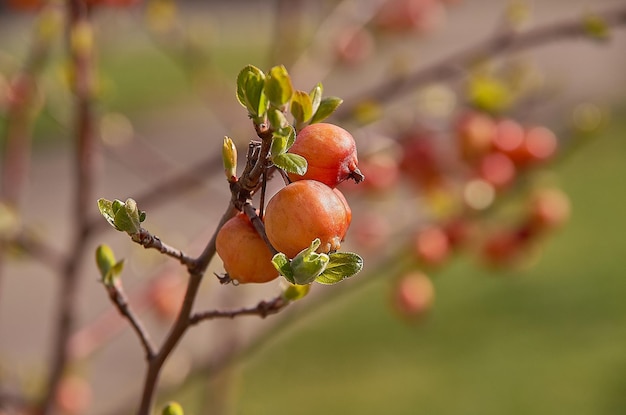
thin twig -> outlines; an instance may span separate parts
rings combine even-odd
[[[438,62],[434,63],[406,76],[387,80],[369,90],[349,99],[336,111],[335,116],[342,121],[352,117],[356,109],[364,102],[375,102],[379,104],[386,102],[415,90],[416,87],[434,82],[448,80],[464,75],[467,67],[480,60],[506,53],[517,52],[556,41],[580,37],[592,40],[592,36],[587,32],[582,18],[577,18],[548,23],[522,33],[503,32]],[[626,24],[626,6],[622,5],[596,14],[608,27],[614,27]]]
[[[250,220],[258,234],[259,234],[269,248],[273,255],[277,254],[279,251],[272,245],[267,236],[264,224],[258,214],[257,216],[256,210],[252,204],[248,203],[243,205],[243,210]]]
[[[133,236],[133,240],[147,249],[156,249],[161,253],[177,260],[183,265],[187,267],[194,266],[194,259],[188,256],[182,251],[172,247],[162,242],[160,238],[154,235],[142,228],[137,234]]]
[[[129,322],[139,338],[145,351],[147,360],[152,359],[156,353],[149,335],[140,320],[133,311],[130,306],[124,293],[120,280],[116,279],[114,283],[106,285],[107,292],[111,300],[122,316],[126,318]]]
[[[189,318],[190,325],[194,325],[203,321],[224,318],[233,318],[248,315],[255,315],[264,318],[270,315],[278,313],[290,303],[290,302],[284,299],[282,295],[281,295],[269,301],[261,301],[256,306],[231,310],[214,310],[195,313]]]

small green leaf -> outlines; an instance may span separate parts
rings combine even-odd
[[[323,89],[322,83],[318,83],[311,91],[309,95],[311,99],[312,107],[312,114],[315,114],[317,112],[320,105],[322,99]]]
[[[102,244],[97,247],[95,253],[97,266],[103,279],[109,272],[116,262],[113,251],[108,245]]]
[[[236,181],[237,159],[237,149],[232,139],[225,135],[223,142],[222,153],[222,157],[225,175],[228,181],[231,182]]]
[[[284,299],[288,301],[295,301],[300,299],[306,296],[310,292],[311,285],[301,285],[289,284],[285,289],[282,294]]]
[[[506,83],[500,79],[492,76],[481,75],[470,78],[468,86],[468,99],[476,107],[491,113],[500,113],[510,107],[513,97],[510,89]]]
[[[116,228],[131,235],[138,233],[141,228],[140,213],[134,200],[129,198],[124,203],[124,209],[118,209],[114,218],[114,224]]]
[[[272,158],[272,162],[278,167],[284,170],[289,173],[294,173],[299,175],[303,175],[306,173],[308,164],[306,159],[300,155],[289,153],[283,153],[276,156]]]
[[[107,245],[104,244],[97,247],[96,252],[96,262],[101,275],[101,281],[108,286],[114,284],[116,279],[122,272],[124,264],[123,260],[116,262],[112,249]]]
[[[279,272],[282,275],[291,283],[294,284],[293,274],[288,257],[283,253],[278,253],[273,256],[272,261],[273,265]]]
[[[101,214],[107,221],[107,222],[117,230],[121,230],[115,225],[115,213],[113,207],[113,203],[112,201],[102,198],[97,200],[99,210]]]
[[[257,117],[262,116],[265,112],[266,107],[265,98],[263,92],[265,81],[265,74],[259,69],[252,65],[248,65],[239,72],[237,79],[237,98],[241,105],[248,110],[249,114],[253,117]]]
[[[171,401],[163,409],[161,413],[161,415],[184,415],[184,412],[182,406],[176,402]]]
[[[275,157],[286,152],[291,146],[295,140],[295,130],[290,124],[288,126],[274,132],[273,135],[273,139],[271,149],[271,156]]]
[[[301,125],[308,121],[312,117],[313,113],[313,105],[311,97],[307,93],[303,91],[295,91],[295,92],[292,98],[290,109],[291,113],[294,117],[296,125]]]
[[[358,254],[352,253],[343,253],[337,252],[329,255],[330,261],[323,272],[315,279],[316,282],[327,285],[335,284],[344,280],[360,272],[363,267],[363,259]]]
[[[329,255],[315,252],[319,247],[321,242],[318,238],[311,242],[311,246],[303,250],[292,259],[290,264],[293,275],[294,283],[300,285],[309,284],[315,280],[325,269],[329,262]]]
[[[285,67],[281,65],[272,68],[269,72],[265,80],[265,93],[270,103],[276,107],[280,108],[290,101],[293,94],[293,88],[291,80]]]
[[[276,108],[273,108],[268,111],[268,119],[273,130],[279,130],[289,125],[289,123],[283,112]]]
[[[317,110],[313,116],[310,122],[311,124],[320,122],[327,118],[340,106],[343,101],[341,98],[335,97],[327,97],[322,99],[319,106]]]
[[[144,222],[146,219],[147,215],[145,211],[140,211],[139,214],[139,218],[140,222]]]

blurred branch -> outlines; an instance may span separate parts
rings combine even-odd
[[[75,138],[76,142],[74,198],[72,206],[73,241],[69,251],[71,255],[67,260],[61,272],[61,279],[58,298],[57,320],[55,329],[51,365],[41,409],[43,415],[54,413],[56,392],[69,360],[69,339],[75,321],[80,265],[87,247],[87,241],[90,235],[89,216],[93,202],[92,198],[94,178],[93,157],[96,150],[96,142],[94,132],[93,90],[94,84],[93,37],[88,6],[81,0],[66,0],[67,17],[66,28],[67,44],[74,75],[72,86],[75,94]]]
[[[194,265],[194,259],[188,256],[183,252],[164,243],[157,236],[150,234],[146,229],[141,229],[137,236],[132,238],[134,241],[141,245],[146,249],[155,249],[161,253],[177,260],[183,265],[190,267]]]
[[[575,19],[565,19],[540,26],[522,33],[503,32],[451,56],[404,77],[398,77],[384,82],[367,91],[347,100],[345,104],[340,107],[335,114],[338,119],[343,120],[352,117],[358,106],[365,102],[374,102],[380,104],[411,92],[420,85],[452,79],[461,76],[466,73],[468,67],[482,59],[508,53],[517,52],[561,40],[576,38],[594,39],[585,26],[584,18],[580,17]],[[618,7],[593,14],[609,28],[626,25],[626,6],[622,5]]]

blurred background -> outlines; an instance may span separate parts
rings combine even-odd
[[[264,69],[285,64],[296,88],[308,91],[322,81],[325,95],[340,96],[345,102],[332,120],[353,133],[367,180],[360,186],[340,185],[353,210],[353,222],[343,249],[360,253],[366,264],[361,274],[334,287],[314,286],[311,294],[275,316],[208,322],[190,330],[164,368],[159,401],[178,400],[189,414],[342,414],[539,414],[572,413],[614,414],[626,412],[626,302],[626,220],[624,216],[626,164],[626,27],[610,28],[607,39],[592,12],[626,7],[624,0],[497,1],[493,0],[283,1],[107,1],[93,9],[97,75],[95,83],[99,148],[92,218],[99,221],[95,199],[136,198],[148,215],[145,227],[168,243],[196,256],[208,240],[230,197],[221,167],[220,148],[224,134],[234,138],[242,157],[255,129],[235,97],[237,73],[248,63]],[[128,326],[112,308],[90,254],[99,243],[108,243],[126,264],[122,282],[157,343],[166,335],[184,291],[186,271],[104,226],[90,242],[82,267],[76,330],[70,342],[75,358],[67,371],[67,396],[60,406],[65,414],[132,413],[138,401],[145,367],[143,350]],[[20,196],[20,222],[59,252],[68,252],[71,230],[73,97],[68,88],[72,77],[55,6],[42,9],[27,0],[6,0],[0,13],[0,141],[9,135],[12,82],[38,45],[46,45],[45,65],[36,66],[37,84],[30,131],[32,146],[26,182]],[[59,275],[14,246],[4,254],[0,285],[0,391],[34,397],[41,394],[49,362]],[[546,127],[558,138],[558,149],[531,167],[524,166],[504,178],[466,157],[465,127],[474,116],[494,125],[506,118],[526,128]],[[495,36],[520,36],[538,26],[576,19],[595,22],[586,36],[575,36],[512,53],[466,61],[458,55]],[[280,292],[279,281],[259,286],[221,286],[211,274],[224,272],[218,257],[212,262],[199,295],[197,309],[232,308],[255,304]],[[527,240],[526,218],[542,188],[555,190],[566,225]],[[370,98],[378,85],[413,74],[452,58],[453,75],[431,76],[387,97]],[[449,230],[443,255],[430,239],[420,252],[419,235],[432,228]],[[485,248],[497,235],[516,235],[524,246]],[[461,219],[465,244],[453,245],[449,226]],[[0,227],[9,241],[13,213],[0,212]],[[402,281],[417,273],[427,279],[408,289]],[[151,188],[178,177],[170,190],[152,194]]]

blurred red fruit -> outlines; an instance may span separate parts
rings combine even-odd
[[[558,144],[558,140],[553,132],[547,128],[543,127],[533,127],[526,130],[525,145],[528,156],[529,162],[542,162],[547,160],[553,156],[556,152]]]
[[[441,187],[445,181],[442,166],[442,162],[439,155],[433,138],[426,133],[419,132],[410,134],[401,140],[403,151],[402,159],[400,163],[400,168],[409,180],[422,189],[429,191]]]
[[[426,275],[418,271],[414,271],[401,277],[394,283],[392,295],[392,303],[393,307],[402,317],[410,319],[418,319],[423,316],[432,308],[435,297],[435,292],[433,283]]]
[[[421,263],[430,266],[436,266],[441,264],[449,257],[450,251],[450,243],[447,235],[442,228],[436,226],[432,226],[416,232],[414,243],[414,251]]]
[[[445,16],[445,11],[441,4],[436,0],[388,0],[379,10],[373,21],[374,26],[381,30],[392,33],[404,33],[412,31],[427,33],[437,28]]]
[[[497,122],[496,127],[495,134],[493,138],[493,148],[509,156],[514,161],[518,160],[519,157],[525,157],[525,151],[524,147],[525,133],[523,127],[516,121],[509,119],[504,119]]]
[[[479,159],[491,150],[496,132],[496,124],[492,117],[484,113],[471,111],[463,114],[456,124],[456,131],[461,159],[468,161],[473,161]]]
[[[400,176],[399,166],[397,161],[392,155],[385,153],[376,153],[359,162],[359,168],[362,173],[367,179],[361,185],[366,189],[377,191],[384,191],[392,189],[398,183]]]
[[[531,226],[538,230],[551,230],[559,228],[567,222],[571,213],[571,208],[568,196],[562,191],[558,189],[544,189],[535,194],[531,203],[530,214]]]
[[[514,264],[521,255],[525,247],[528,238],[518,232],[507,231],[491,235],[485,242],[482,249],[482,254],[483,258],[488,265],[498,267],[502,267]]]
[[[494,152],[483,157],[479,164],[479,174],[482,179],[491,184],[496,188],[500,189],[505,187],[512,183],[515,178],[516,170],[514,163],[507,155],[500,153]]]

